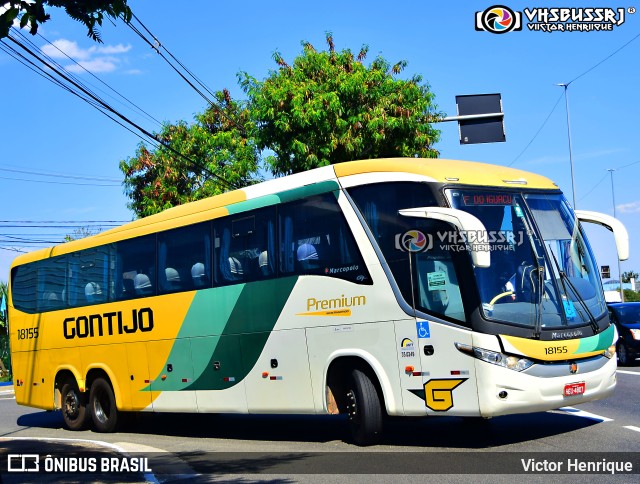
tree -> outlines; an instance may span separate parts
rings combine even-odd
[[[125,194],[131,199],[127,206],[139,217],[153,214],[176,205],[214,195],[258,181],[258,168],[263,165],[276,176],[299,172],[326,165],[359,159],[406,156],[438,157],[433,145],[439,138],[439,132],[429,124],[441,117],[433,103],[434,96],[418,74],[407,80],[397,78],[407,65],[404,60],[393,65],[378,56],[368,67],[363,64],[369,49],[364,45],[356,58],[349,49],[336,53],[331,34],[327,34],[328,52],[317,52],[309,42],[303,42],[303,53],[289,66],[278,53],[273,55],[279,67],[262,82],[244,72],[238,73],[238,81],[249,99],[235,102],[226,89],[215,93],[215,102],[190,125],[183,121],[164,125],[159,136],[160,146],[154,149],[140,143],[134,157],[121,161],[120,168],[124,175]]]
[[[336,53],[331,32],[325,37],[330,50],[318,52],[309,42],[303,42],[303,53],[295,58],[292,65],[287,64],[278,51],[272,56],[279,67],[262,82],[244,72],[237,74],[240,84],[250,99],[252,115],[258,128],[256,134],[259,148],[272,150],[276,155],[265,158],[266,164],[274,175],[284,175],[304,171],[320,166],[365,158],[378,158],[400,156],[436,158],[438,153],[432,146],[439,138],[439,132],[430,125],[442,114],[435,112],[434,95],[418,74],[407,80],[396,78],[407,66],[406,60],[392,65],[379,55],[368,67],[363,64],[369,49],[364,45],[356,57],[348,48]]]
[[[621,274],[621,279],[623,283],[629,283],[631,279],[632,278],[638,281],[639,275],[637,272],[631,271],[626,271]]]
[[[625,302],[640,302],[640,293],[630,289],[624,289],[624,298]]]
[[[159,136],[161,143],[156,149],[151,150],[143,142],[139,145],[135,156],[120,162],[120,168],[124,175],[125,194],[131,199],[127,206],[139,217],[147,216],[177,205],[225,192],[231,188],[246,186],[256,182],[260,157],[254,138],[250,134],[253,130],[247,103],[232,100],[227,89],[215,93],[216,104],[211,105],[203,114],[197,115],[193,124],[181,121],[176,124],[165,124]]]
[[[8,36],[11,27],[16,19],[20,18],[20,28],[28,26],[32,35],[36,34],[39,26],[49,20],[50,16],[45,10],[45,6],[64,8],[66,12],[71,18],[84,24],[88,30],[87,35],[95,41],[102,43],[100,33],[95,26],[101,26],[105,15],[114,19],[121,17],[128,23],[132,15],[131,9],[127,4],[127,0],[88,0],[84,1],[74,0],[5,0],[4,5],[5,11],[0,14],[0,39]]]
[[[85,227],[79,227],[81,228],[74,229],[72,233],[65,235],[64,240],[66,242],[77,240],[91,236],[97,234],[101,232],[101,228]]]

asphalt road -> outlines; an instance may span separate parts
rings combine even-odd
[[[363,448],[350,444],[345,420],[341,417],[321,416],[142,414],[132,419],[116,434],[100,434],[92,431],[72,432],[63,429],[61,413],[16,406],[10,387],[0,387],[0,472],[5,464],[3,455],[33,453],[41,456],[41,467],[45,454],[95,456],[97,463],[104,456],[147,457],[151,472],[113,473],[77,473],[72,476],[80,482],[210,481],[221,482],[342,482],[347,476],[351,482],[388,482],[402,475],[402,482],[424,482],[425,478],[438,476],[440,482],[465,482],[472,476],[478,482],[548,481],[551,473],[556,482],[636,482],[640,473],[640,366],[619,368],[617,392],[608,399],[550,412],[500,417],[480,422],[451,417],[419,419],[392,418],[386,423],[384,438],[379,445]],[[608,475],[587,473],[574,466],[571,473],[555,473],[552,468],[556,460],[567,471],[567,458],[577,458],[590,462],[633,461],[635,475],[624,474]],[[46,475],[31,475],[31,482],[57,482],[68,478],[70,474]],[[25,482],[25,474],[3,473],[0,478],[1,482]],[[528,475],[521,474],[529,458],[538,470]]]

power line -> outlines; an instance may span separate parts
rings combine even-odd
[[[60,221],[51,220],[45,221],[36,221],[30,220],[26,221],[18,220],[0,220],[0,223],[14,223],[37,224],[48,223],[65,224],[121,224],[130,222],[132,220],[82,220]]]
[[[632,163],[625,165],[622,166],[615,169],[615,170],[619,171],[620,170],[637,164],[640,163],[640,160],[639,160]]]
[[[640,36],[640,33],[631,39],[606,57],[564,85],[567,87],[572,83],[584,76],[596,68],[619,52],[626,47]],[[531,140],[514,160],[506,166],[512,166],[528,148],[532,143],[538,135],[550,117],[553,112],[554,112],[562,97],[562,94],[556,102],[553,107],[551,111],[538,130]],[[566,87],[565,90],[566,93]]]
[[[603,59],[567,83],[566,82],[567,86],[585,75],[593,70],[612,57],[623,49],[631,43],[640,36],[638,33],[637,35]]]
[[[172,54],[142,22],[133,12],[132,15],[132,20],[125,24],[130,28],[162,58],[180,77],[206,101],[208,105],[216,107],[219,114],[239,129],[242,134],[246,135],[246,129],[234,119],[225,113],[223,107],[214,101],[215,95],[197,76]],[[152,37],[153,42],[150,40],[134,25],[134,20]],[[159,50],[163,49],[178,65],[186,74],[186,75],[175,65]],[[190,81],[187,76],[194,80],[199,86],[211,96],[210,98]]]
[[[608,175],[609,177],[609,173],[607,173],[585,194],[582,198],[581,196],[580,201],[587,197],[589,195],[605,180]],[[621,170],[640,163],[640,160],[624,165],[617,168],[613,169],[615,171],[619,171]]]
[[[228,189],[239,188],[232,184],[219,175],[215,174],[205,166],[179,152],[156,135],[151,133],[116,110],[79,82],[77,82],[73,79],[73,75],[65,71],[64,67],[56,68],[49,62],[41,57],[28,47],[20,42],[14,37],[10,35],[6,37],[69,84],[76,89],[64,85],[65,89],[91,105],[110,118],[137,136],[144,140],[142,136],[136,133],[123,123],[130,125],[152,142],[161,145],[175,155],[183,159],[190,165],[200,171],[204,172],[217,179]],[[53,79],[60,85],[61,81],[56,79],[41,67],[35,66]],[[19,56],[25,57],[16,52]],[[52,64],[57,64],[54,60]]]
[[[113,184],[115,183],[107,184],[90,183],[68,182],[48,180],[40,180],[0,176],[0,179],[6,180],[19,181],[34,183],[54,184],[65,185],[83,186],[104,187],[117,187],[121,184]]]
[[[608,175],[608,173],[606,173],[587,193],[582,197],[578,200],[581,201],[591,194],[607,177]]]
[[[51,172],[47,172],[34,170],[26,170],[11,168],[4,168],[0,166],[0,171],[12,172],[13,173],[30,174],[38,176],[75,179],[84,180],[88,180],[108,182],[120,183],[120,180],[114,178],[95,176],[74,175]]]
[[[83,66],[56,45],[43,36],[39,33],[37,34],[49,44],[74,63],[118,96],[123,99],[137,111],[145,116],[150,120],[154,122],[159,126],[162,126],[162,123],[146,111],[140,107],[132,101],[110,86],[101,79],[94,74]],[[110,95],[106,93],[104,94]]]
[[[529,142],[516,158],[510,163],[506,166],[511,166],[520,158],[533,142],[544,127],[556,108],[562,98],[564,93],[559,96],[559,97],[552,108],[540,127],[532,138]]]
[[[174,65],[168,60],[160,50],[163,49],[169,53],[171,57],[175,59],[169,52],[139,19],[136,15],[132,13],[132,19],[135,19],[146,32],[152,37],[154,42],[152,42],[131,22],[126,24],[161,57],[177,74],[209,104],[215,104],[212,100],[197,87]],[[203,89],[213,96],[211,92],[201,81],[197,80],[189,70],[184,67],[182,63],[177,63],[189,74],[190,74]]]
[[[16,248],[4,247],[0,246],[0,250],[4,250],[9,251],[23,253],[27,253],[28,251],[23,250]]]

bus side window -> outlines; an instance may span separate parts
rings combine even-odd
[[[211,222],[206,222],[198,224],[182,227],[164,232],[158,234],[158,292],[162,294],[210,287],[211,283]]]
[[[279,208],[280,274],[318,275],[330,276],[364,284],[372,284],[371,279],[355,241],[334,194],[327,193],[284,204]]]
[[[221,285],[242,282],[249,282],[276,276],[275,223],[275,207],[266,207],[232,217],[227,217],[217,220],[215,224],[215,257],[217,273],[217,283]]]
[[[14,306],[19,310],[28,313],[35,313],[37,309],[36,289],[37,273],[37,263],[31,263],[19,266],[13,268],[11,276],[11,296]]]
[[[109,258],[112,246],[107,245],[91,249],[83,250],[69,255],[68,280],[68,303],[70,307],[77,307],[87,305],[102,303],[108,301],[109,275]]]
[[[121,300],[155,295],[157,287],[156,282],[156,235],[149,235],[116,243],[115,286],[115,300]]]
[[[66,294],[66,277],[67,256],[60,256],[38,262],[38,281],[37,285],[38,303],[38,311],[46,311],[60,309],[66,306],[64,298]]]

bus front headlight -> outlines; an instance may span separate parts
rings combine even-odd
[[[604,355],[606,358],[611,359],[616,356],[616,346],[615,344],[610,346],[605,350]]]
[[[532,366],[534,362],[524,357],[512,355],[508,355],[498,352],[477,347],[473,347],[466,345],[456,343],[456,347],[462,352],[469,354],[480,360],[516,371],[522,371]]]

